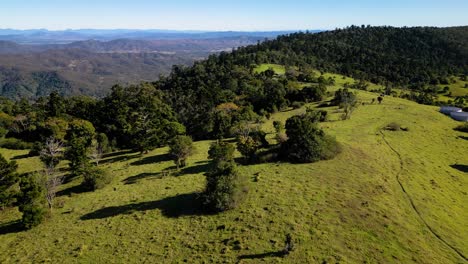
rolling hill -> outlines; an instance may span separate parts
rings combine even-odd
[[[53,211],[53,217],[33,230],[24,232],[16,229],[20,215],[15,207],[0,214],[0,262],[7,262],[127,262],[230,262],[253,263],[261,262],[310,263],[463,263],[468,253],[466,222],[468,218],[466,204],[466,171],[468,142],[462,132],[452,130],[458,123],[437,112],[437,107],[420,105],[403,99],[386,97],[382,104],[368,104],[359,106],[350,120],[341,121],[335,107],[324,108],[332,114],[330,121],[321,124],[327,133],[335,136],[344,145],[342,153],[336,159],[309,164],[271,163],[238,167],[248,181],[249,191],[246,201],[238,208],[218,215],[207,215],[198,210],[194,199],[204,186],[209,141],[196,142],[197,154],[189,159],[188,166],[179,173],[170,173],[174,166],[166,154],[168,148],[159,148],[145,155],[131,152],[119,152],[108,155],[101,166],[112,172],[113,180],[109,186],[95,192],[83,192],[79,187],[80,179],[75,179],[63,186],[57,202],[60,206]],[[26,152],[1,149],[3,155],[18,162],[21,172],[34,171],[40,166],[39,158],[24,158]],[[274,131],[272,123],[303,112],[305,108],[278,112],[265,121],[263,128],[270,133]],[[295,242],[295,250],[287,256],[279,257],[285,237],[290,232]],[[393,121],[410,128],[407,132],[385,131],[381,129]],[[359,102],[369,102],[376,94],[357,90]],[[269,141],[274,142],[273,135],[269,135]],[[317,107],[318,102],[307,106]]]

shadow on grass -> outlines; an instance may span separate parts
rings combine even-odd
[[[242,255],[238,257],[239,260],[246,259],[261,259],[271,257],[283,257],[287,255],[288,254],[284,251],[273,251],[275,252],[270,252],[255,254],[246,255]]]
[[[16,160],[28,158],[33,156],[29,155],[30,154],[22,154],[24,155],[19,155],[12,157],[12,160]]]
[[[117,162],[124,161],[131,159],[133,159],[141,156],[142,155],[138,153],[136,154],[128,155],[118,156],[110,158],[107,158],[100,161],[99,164],[105,164]]]
[[[139,212],[158,209],[161,210],[162,214],[167,217],[176,218],[181,216],[198,215],[202,215],[209,214],[203,207],[197,193],[191,193],[187,194],[183,194],[172,197],[165,198],[159,201],[155,201],[136,203],[120,206],[106,207],[82,216],[80,219],[83,220],[102,219],[120,215],[131,214],[135,212]]]
[[[145,157],[137,161],[130,163],[130,165],[136,166],[162,162],[166,161],[170,161],[172,160],[169,154],[161,154],[159,155]]]
[[[454,164],[449,166],[451,167],[458,170],[462,172],[468,173],[468,165]]]
[[[24,229],[24,228],[20,221],[13,221],[15,222],[11,222],[0,225],[0,235],[3,235],[13,233],[17,233],[25,230]]]
[[[188,174],[196,174],[208,172],[211,166],[212,165],[208,162],[209,163],[201,163],[198,165],[182,168],[179,174],[181,175]]]
[[[466,140],[468,140],[468,137],[466,136],[459,136],[458,138]]]
[[[103,157],[104,159],[108,158],[122,155],[127,154],[131,154],[136,152],[132,150],[123,150],[121,151],[120,151],[109,153],[104,154]]]
[[[141,180],[146,179],[160,179],[163,177],[163,173],[159,172],[157,173],[141,173],[137,175],[129,177],[123,180],[124,184],[134,184]]]
[[[70,196],[73,194],[78,194],[88,192],[89,190],[84,187],[80,184],[79,185],[73,186],[63,190],[57,192],[56,195],[57,197],[62,196]]]

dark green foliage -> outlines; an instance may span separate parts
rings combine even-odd
[[[239,135],[236,140],[237,144],[237,150],[244,156],[247,161],[252,162],[255,160],[257,152],[260,148],[261,146],[261,142],[250,136],[251,135],[247,136]]]
[[[456,127],[455,130],[463,132],[467,132],[468,134],[468,122],[466,122]]]
[[[88,162],[89,158],[88,156],[90,147],[91,147],[95,132],[93,125],[89,122],[84,120],[75,120],[70,123],[65,139],[67,140],[67,148],[65,153],[65,157],[70,161],[70,167],[73,173],[77,173],[79,169]]]
[[[52,91],[48,97],[48,101],[46,107],[46,112],[49,117],[58,117],[65,113],[65,100],[62,96],[61,97],[57,91]]]
[[[80,169],[79,173],[83,178],[82,186],[89,190],[93,191],[104,187],[111,182],[112,179],[110,174],[106,171],[96,166],[90,165],[86,165],[88,166],[84,166]]]
[[[107,135],[104,133],[97,133],[96,135],[97,149],[103,154],[108,153],[112,151]]]
[[[195,149],[194,148],[193,142],[191,137],[187,136],[176,136],[169,144],[169,149],[170,147],[169,153],[172,157],[177,167],[178,170],[180,166],[181,167],[185,167],[186,165],[186,161],[189,156],[192,155]]]
[[[211,144],[208,154],[209,154],[209,159],[212,159],[215,163],[218,162],[228,162],[234,160],[234,155],[235,149],[234,145],[226,142],[220,141],[222,142],[216,142]]]
[[[286,123],[286,131],[288,138],[286,142],[282,144],[281,151],[281,155],[286,159],[292,162],[302,163],[313,162],[324,159],[330,159],[340,152],[340,147],[335,139],[325,134],[323,130],[319,128],[312,115],[306,114],[301,116],[295,116],[288,119]]]
[[[101,102],[100,121],[97,125],[98,129],[105,132],[109,137],[115,139],[120,147],[129,148],[144,152],[154,148],[167,144],[170,139],[177,135],[185,133],[185,129],[182,125],[178,123],[172,110],[162,99],[162,93],[150,84],[140,84],[142,85],[132,86],[125,88],[118,86],[114,86],[111,93]]]
[[[400,85],[415,83],[429,83],[435,80],[443,80],[454,73],[466,73],[468,69],[468,55],[466,41],[468,34],[468,27],[437,28],[429,27],[402,28],[386,27],[364,27],[352,26],[347,28],[315,34],[303,33],[296,33],[285,36],[281,36],[274,40],[268,41],[256,46],[251,46],[239,49],[233,56],[239,61],[245,61],[251,53],[256,53],[256,58],[262,58],[255,63],[272,63],[292,65],[305,65],[325,71],[330,71],[339,73],[359,79],[381,84],[388,82]]]
[[[331,105],[340,106],[338,107],[343,108],[347,105],[355,105],[357,100],[356,95],[352,92],[350,91],[346,88],[342,89],[340,89],[335,92],[335,95],[331,102]]]
[[[18,166],[15,161],[8,162],[1,154],[0,157],[0,209],[11,205],[14,199],[16,192],[12,187],[18,182],[19,178],[18,174],[16,172]]]
[[[231,144],[222,142],[220,143],[214,143],[210,148],[209,155],[212,160],[212,168],[206,175],[207,178],[205,190],[202,196],[205,205],[215,212],[219,212],[231,209],[237,207],[244,197],[247,191],[244,183],[236,168],[236,165],[233,159],[234,148]]]
[[[18,203],[19,211],[22,212],[22,223],[25,228],[29,229],[40,224],[44,220],[46,212],[45,199],[45,191],[43,186],[38,179],[38,175],[34,174],[26,174],[21,176],[20,187],[21,192],[18,196]]]
[[[327,121],[328,117],[328,112],[324,110],[316,110],[309,108],[308,108],[306,113],[312,122],[323,122]]]

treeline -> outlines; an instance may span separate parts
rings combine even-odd
[[[306,65],[324,71],[334,72],[380,84],[389,82],[399,85],[432,84],[447,83],[448,76],[468,73],[468,27],[460,27],[440,28],[426,27],[402,28],[388,27],[352,26],[347,28],[314,34],[305,33],[296,33],[285,36],[253,46],[239,49],[230,56],[238,64],[247,65],[265,63],[276,63],[284,65]]]

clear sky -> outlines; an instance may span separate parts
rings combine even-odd
[[[234,0],[230,1],[214,0],[102,0],[0,0],[0,28],[30,29],[34,28],[61,29],[73,29],[86,28],[109,29],[117,28],[134,29],[214,30],[277,30],[332,29],[353,24],[407,26],[443,26],[468,25],[468,0],[313,0]]]

